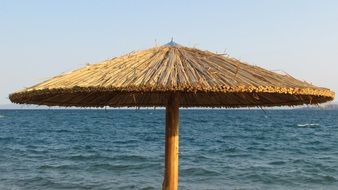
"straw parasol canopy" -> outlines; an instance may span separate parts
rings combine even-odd
[[[170,92],[179,92],[181,97],[179,102],[181,107],[237,107],[295,105],[322,103],[333,99],[335,94],[328,89],[315,86],[309,83],[295,79],[289,75],[283,75],[250,65],[233,58],[219,54],[181,46],[172,42],[166,45],[131,53],[95,64],[89,65],[79,69],[59,75],[39,84],[14,93],[9,96],[10,101],[21,104],[34,104],[52,106],[104,107],[102,106],[117,107],[131,106],[129,107],[163,106],[167,104],[166,95]]]
[[[80,69],[59,75],[39,84],[13,93],[9,97],[12,102],[22,104],[34,104],[52,106],[105,107],[145,107],[162,106],[166,107],[166,131],[165,168],[163,189],[178,189],[178,143],[179,107],[242,107],[265,106],[286,106],[323,103],[334,99],[335,93],[326,88],[318,87],[304,81],[298,80],[289,75],[283,75],[255,66],[250,65],[238,60],[222,54],[218,54],[193,48],[185,47],[172,41],[162,46],[134,52],[96,64],[88,65]]]

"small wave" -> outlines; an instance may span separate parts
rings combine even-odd
[[[142,190],[153,190],[157,188],[151,186],[148,186],[140,188]]]
[[[327,182],[336,182],[337,180],[334,176],[326,175],[321,177]]]
[[[117,155],[119,156],[115,156],[111,159],[120,160],[128,161],[137,162],[143,162],[148,160],[148,157],[137,155]]]
[[[334,183],[338,181],[335,177],[330,175],[315,174],[313,175],[308,177],[306,180],[311,183],[322,184]]]
[[[30,153],[39,154],[45,154],[49,152],[49,150],[41,149],[30,149],[28,150]]]
[[[96,160],[100,159],[101,160],[108,160],[112,158],[110,157],[99,155],[85,155],[79,154],[81,155],[76,155],[65,157],[68,158],[70,160],[81,161]]]
[[[303,124],[297,124],[298,127],[307,128],[313,128],[320,127],[320,125],[315,123],[307,123]]]
[[[121,144],[126,145],[124,144],[138,143],[139,141],[135,139],[125,139],[121,140],[114,140],[113,143],[116,144]]]
[[[219,172],[203,168],[187,168],[189,169],[184,169],[183,168],[182,173],[185,173],[189,175],[202,176],[215,176],[222,175]]]
[[[77,166],[73,165],[55,165],[57,166],[53,165],[43,165],[39,167],[39,169],[43,169],[44,171],[44,169],[49,170],[47,169],[56,170],[69,170],[80,169]]]
[[[14,137],[0,137],[0,141],[3,141],[8,142],[12,140],[16,140],[15,139]]]
[[[116,164],[103,163],[99,164],[95,164],[89,167],[89,170],[93,171],[98,170],[118,171],[123,171],[138,170],[148,168],[153,166],[154,165],[146,164],[148,165],[140,164]]]
[[[283,161],[274,161],[269,163],[271,165],[283,165],[287,163]]]
[[[52,132],[61,133],[71,133],[72,131],[71,130],[62,129],[60,130],[56,130]]]
[[[312,164],[308,161],[303,159],[295,159],[297,160],[293,160],[292,163],[299,164],[306,164],[307,165]]]
[[[228,154],[227,157],[234,158],[238,157],[239,158],[248,158],[252,155],[251,154],[243,153],[238,153],[234,154]]]
[[[0,115],[0,118],[4,118],[5,116],[4,115]]]

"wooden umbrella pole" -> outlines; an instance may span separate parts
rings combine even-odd
[[[178,163],[179,155],[178,157],[179,147],[179,93],[174,93],[169,95],[169,96],[166,108],[166,121],[165,144],[165,166],[164,179],[162,189],[165,190],[178,190]]]

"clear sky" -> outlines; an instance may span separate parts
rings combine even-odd
[[[0,0],[0,104],[9,104],[8,94],[16,90],[33,85],[57,74],[83,66],[87,63],[93,63],[125,53],[151,47],[157,43],[162,44],[167,43],[173,36],[177,43],[217,52],[226,52],[231,56],[247,62],[256,65],[272,70],[280,70],[292,75],[297,78],[311,82],[316,85],[327,87],[338,93],[338,0],[260,0],[252,1],[248,0],[218,1],[179,0],[173,1],[133,1],[123,0],[119,1],[51,0]]]

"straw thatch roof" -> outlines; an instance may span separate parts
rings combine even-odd
[[[298,80],[288,75],[281,75],[256,66],[252,66],[230,57],[193,48],[184,47],[171,42],[170,44],[141,51],[134,52],[96,64],[89,65],[74,71],[57,76],[39,84],[11,94],[9,98],[12,102],[55,106],[101,107],[106,106],[116,107],[131,106],[165,106],[167,102],[167,95],[171,92],[180,93],[180,106],[185,107],[236,107],[294,105],[309,104],[316,104],[329,101],[334,99],[335,94],[328,89],[315,86],[306,82]]]

